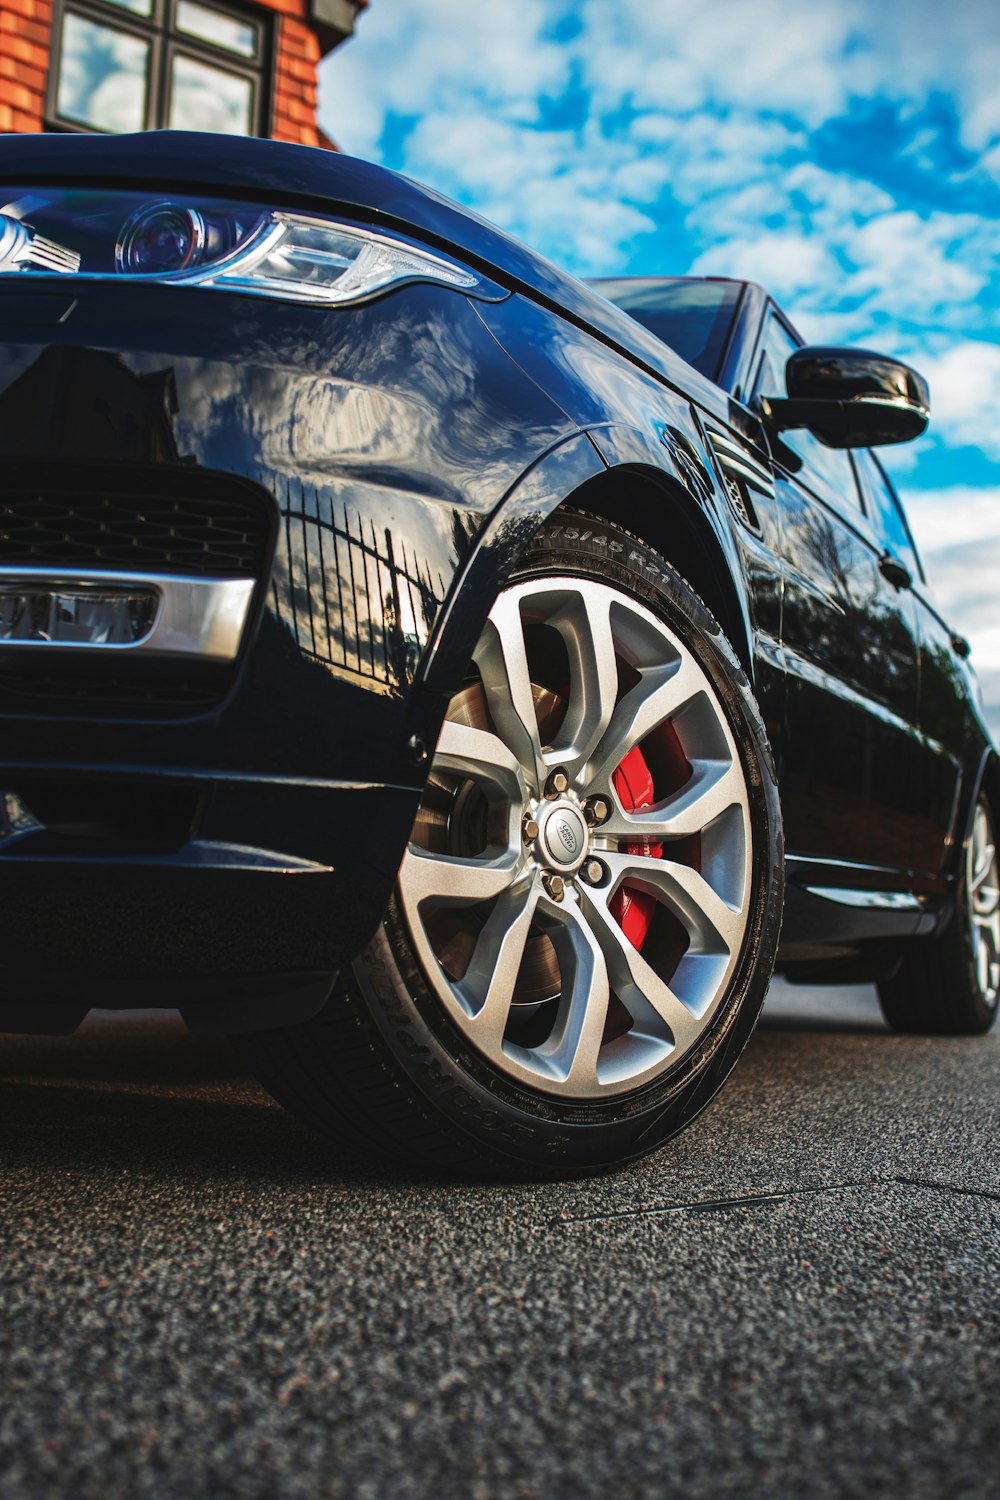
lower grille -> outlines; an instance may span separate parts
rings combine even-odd
[[[33,467],[26,473],[11,465],[0,479],[0,564],[11,565],[170,571],[203,576],[262,576],[273,529],[273,504],[258,487],[203,472],[159,468],[90,474],[83,467],[58,474]]]

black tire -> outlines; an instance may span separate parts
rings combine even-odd
[[[908,943],[894,977],[878,985],[879,1002],[885,1019],[893,1029],[901,1033],[940,1035],[976,1035],[986,1033],[996,1020],[1000,982],[1000,918],[997,914],[999,896],[993,812],[987,800],[981,796],[974,807],[971,829],[962,851],[961,874],[950,918],[941,933]]]
[[[679,661],[692,661],[705,680],[696,701],[708,733],[718,721],[732,748],[730,769],[742,788],[737,813],[728,807],[698,833],[692,868],[729,871],[719,879],[732,882],[736,863],[719,864],[713,830],[722,827],[733,848],[739,847],[732,820],[738,817],[745,841],[740,938],[716,962],[731,965],[711,1005],[710,1018],[681,1054],[680,1033],[673,1021],[647,1045],[646,1030],[628,1012],[623,1039],[611,1026],[612,993],[604,1018],[592,1027],[594,1097],[566,1097],[578,1054],[566,1043],[565,1081],[535,1086],[492,1057],[479,1050],[439,997],[458,984],[444,968],[430,974],[407,916],[405,870],[375,939],[340,980],[324,1010],[308,1023],[235,1041],[260,1080],[282,1104],[322,1131],[451,1172],[506,1178],[568,1176],[610,1168],[650,1153],[690,1123],[717,1092],[742,1051],[758,1016],[771,975],[783,908],[783,844],[774,768],[760,714],[739,662],[715,620],[689,586],[652,550],[614,525],[562,510],[540,529],[504,593],[523,587],[530,602],[541,596],[537,580],[565,580],[569,599],[601,585],[614,590],[629,630],[640,631],[647,614],[683,648]],[[544,1028],[551,1013],[576,1005],[585,897],[596,902],[593,862],[567,879],[566,905],[554,906],[550,873],[537,909],[551,926],[553,948],[561,940],[563,920],[577,945],[570,967],[559,957],[557,995],[518,1006],[523,967],[517,969],[505,1027]],[[635,1061],[637,1083],[601,1093],[603,1059],[611,1046]],[[688,972],[701,973],[714,941],[689,936],[668,982],[677,984],[684,955],[691,954]],[[607,863],[635,861],[635,842],[603,838]],[[548,805],[538,801],[538,817],[549,819],[532,848],[558,852]],[[526,1041],[517,1053],[533,1069],[540,1054]],[[453,793],[448,830],[457,822],[459,793]],[[670,734],[685,714],[696,715],[686,704],[670,721]],[[539,669],[531,666],[532,692],[537,708]],[[599,752],[619,718],[616,714],[598,741]],[[684,844],[671,844],[676,869]],[[587,1018],[593,988],[580,1003]],[[612,807],[608,827],[625,814]],[[565,704],[572,704],[573,682],[564,691]],[[562,1037],[571,1023],[551,1023]],[[523,633],[527,641],[532,627],[530,608]],[[631,802],[633,818],[647,804]],[[654,1077],[642,1074],[648,1055]],[[456,919],[472,921],[465,905]],[[647,680],[636,671],[641,697]],[[586,704],[586,683],[579,688],[579,701]],[[619,897],[608,895],[608,911]],[[641,843],[645,858],[653,845]],[[622,968],[612,942],[612,959]]]

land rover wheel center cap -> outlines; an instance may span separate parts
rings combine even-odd
[[[581,813],[572,803],[558,802],[544,812],[540,821],[539,844],[541,852],[547,864],[561,872],[574,869],[580,865],[588,849],[588,827]]]

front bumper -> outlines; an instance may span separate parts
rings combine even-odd
[[[12,681],[0,651],[0,790],[11,818],[0,844],[0,900],[5,915],[0,1023],[22,1029],[24,1013],[92,1004],[208,1006],[212,997],[264,996],[253,1025],[293,1015],[296,995],[319,993],[372,934],[388,899],[446,705],[449,685],[415,686],[420,657],[439,613],[485,522],[520,475],[568,431],[567,420],[507,358],[463,296],[437,288],[410,286],[361,307],[329,313],[253,303],[222,293],[127,287],[64,289],[0,296],[0,457],[6,473],[70,474],[82,487],[147,479],[151,488],[246,483],[273,506],[273,534],[238,660],[186,701],[154,682],[137,694],[63,690],[75,662],[50,686]]]

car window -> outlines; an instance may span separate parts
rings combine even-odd
[[[880,539],[888,550],[909,568],[914,577],[923,577],[922,569],[900,504],[880,465],[869,450],[855,450],[854,458],[870,517]]]
[[[780,444],[801,461],[803,467],[800,476],[806,484],[849,509],[860,510],[861,501],[848,450],[827,447],[805,428],[781,432]],[[768,319],[762,342],[754,395],[786,397],[785,369],[788,358],[801,346],[782,321],[772,313]]]
[[[735,282],[658,278],[617,278],[595,280],[590,283],[600,294],[630,315],[709,379],[716,378],[743,284]]]

